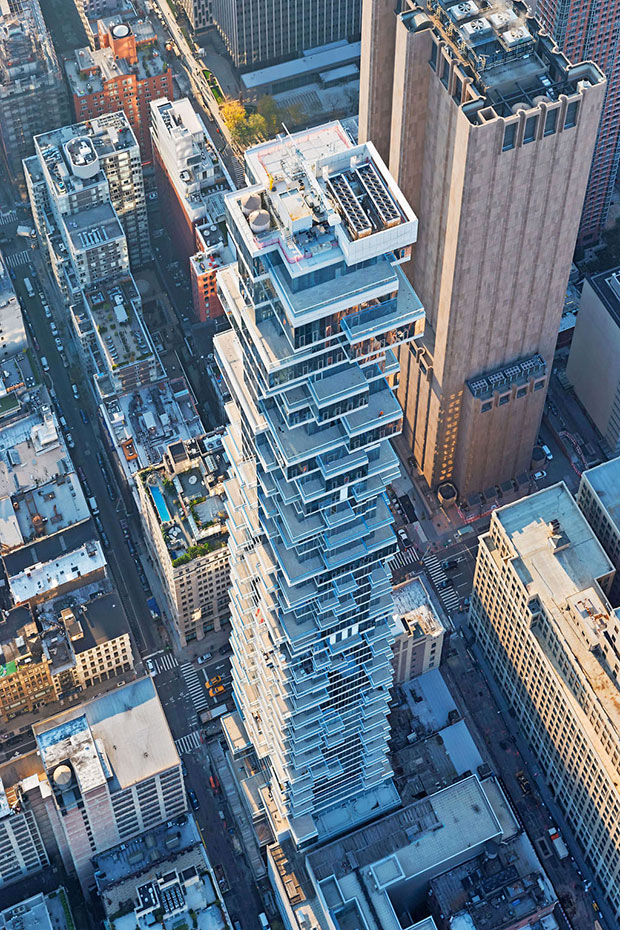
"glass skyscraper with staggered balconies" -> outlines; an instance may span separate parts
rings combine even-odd
[[[290,834],[298,846],[340,832],[399,804],[387,756],[389,689],[392,681],[391,580],[387,562],[397,549],[385,488],[398,473],[398,460],[389,440],[400,431],[402,414],[393,390],[399,369],[394,348],[415,338],[424,318],[420,302],[401,269],[416,238],[417,220],[371,143],[354,145],[338,122],[255,146],[246,153],[246,173],[251,185],[226,197],[228,227],[237,251],[237,262],[218,272],[218,291],[233,329],[216,337],[216,356],[232,396],[225,446],[232,466],[226,486],[230,543],[233,684],[239,715],[265,777],[264,804],[275,836]]]

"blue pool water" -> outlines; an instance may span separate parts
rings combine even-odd
[[[171,516],[166,503],[162,492],[157,485],[150,485],[149,488],[155,505],[159,514],[160,519],[162,523],[171,522]]]

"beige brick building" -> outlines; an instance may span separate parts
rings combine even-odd
[[[209,630],[219,630],[223,621],[229,616],[229,564],[222,481],[224,474],[221,438],[214,434],[207,437],[177,442],[169,446],[160,465],[139,472],[136,484],[147,541],[155,562],[166,598],[167,608],[181,644],[202,639]]]
[[[616,570],[565,485],[561,483],[493,512],[489,532],[480,538],[472,599],[470,623],[517,722],[537,758],[544,777],[616,915],[620,919],[620,616],[610,605],[607,595]]]
[[[393,0],[364,0],[360,109],[360,139],[373,139],[418,217],[420,233],[407,269],[426,311],[424,339],[402,349],[399,398],[405,413],[403,435],[416,465],[431,487],[452,480],[462,496],[496,485],[528,469],[541,417],[605,86],[603,74],[591,63],[570,65],[520,0],[508,0],[505,11],[484,16],[477,5],[433,0],[425,11],[408,0],[397,17]]]
[[[408,681],[440,665],[445,629],[431,602],[430,595],[420,578],[414,578],[397,585],[393,590],[394,605],[393,626],[395,639],[393,645],[394,684]]]
[[[132,671],[134,662],[127,618],[117,593],[108,590],[89,600],[85,593],[83,602],[71,609],[62,608],[53,602],[40,607],[36,621],[28,608],[22,606],[13,609],[4,620],[0,645],[0,719],[5,723],[20,715],[68,698],[95,685]]]

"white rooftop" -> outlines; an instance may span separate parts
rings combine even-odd
[[[394,612],[394,618],[403,622],[401,628],[410,629],[413,623],[419,623],[423,632],[428,634],[441,632],[444,628],[437,614],[432,605],[430,596],[421,578],[415,577],[393,588]]]
[[[72,464],[54,414],[48,406],[44,405],[39,412],[19,419],[0,429],[0,498],[6,497],[22,490],[27,490],[47,482],[58,476],[64,476],[73,470]]]
[[[180,759],[152,679],[148,676],[111,691],[95,699],[33,726],[42,761],[49,776],[57,766],[69,760],[73,768],[78,765],[79,777],[85,785],[93,787],[109,774],[110,790],[117,791],[143,781],[180,764]]]
[[[37,563],[8,578],[11,593],[15,603],[19,604],[53,591],[62,585],[72,582],[95,571],[104,569],[107,563],[101,544],[98,540],[92,539],[77,549],[46,563]]]

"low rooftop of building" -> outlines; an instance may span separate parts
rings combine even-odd
[[[287,289],[287,281],[337,264],[356,265],[366,262],[364,284],[369,274],[382,280],[396,277],[390,263],[380,264],[386,254],[411,247],[417,236],[417,219],[370,142],[354,146],[339,122],[333,122],[254,146],[245,153],[247,173],[254,185],[226,196],[226,205],[235,229],[252,256],[261,256],[267,261],[269,252],[278,252],[286,267],[277,278],[283,289]],[[286,291],[286,301],[293,304],[308,292],[292,295]],[[329,297],[335,286],[334,281],[326,281],[324,286]],[[274,274],[283,270],[274,263],[272,269]]]
[[[607,512],[610,518],[620,533],[620,457],[609,460],[583,472],[582,481],[588,483],[597,496],[602,506]]]
[[[490,845],[485,853],[431,880],[430,891],[440,914],[453,916],[468,915],[472,930],[500,930],[509,925],[526,925],[522,921],[532,921],[551,911],[557,900],[554,890],[527,836],[521,834],[506,844]]]
[[[197,277],[207,274],[215,273],[220,268],[233,262],[235,257],[233,251],[227,242],[220,228],[216,223],[206,222],[196,227],[196,235],[199,251],[190,258],[190,264]]]
[[[82,791],[89,791],[106,782],[112,792],[124,789],[179,765],[180,760],[152,679],[148,676],[127,684],[33,726],[33,731],[43,765],[54,789],[62,795],[66,786],[76,780]],[[54,782],[54,775],[59,766],[67,766],[72,782],[60,777]]]
[[[198,930],[227,930],[231,924],[221,898],[195,820],[191,814],[185,814],[95,857],[95,880],[106,915],[115,924],[116,930],[161,930],[165,927],[182,927],[184,918]]]
[[[140,470],[160,463],[168,446],[179,441],[186,441],[204,434],[204,429],[192,394],[185,379],[179,378],[155,383],[116,397],[102,404],[101,411],[116,448],[119,462],[129,480]]]
[[[278,85],[306,77],[310,81],[313,75],[340,66],[359,61],[361,53],[361,43],[342,40],[304,51],[302,55],[289,61],[250,71],[241,75],[241,82],[244,88],[251,93],[265,92],[270,93],[278,92]]]
[[[40,893],[0,912],[0,930],[74,930],[75,925],[73,919],[67,894],[63,886],[47,894]]]
[[[471,0],[430,0],[424,8],[413,0],[408,0],[400,17],[410,30],[415,31],[432,26],[441,42],[446,43],[447,54],[457,61],[462,81],[471,80],[459,105],[473,122],[484,122],[497,116],[506,117],[513,115],[517,110],[537,106],[540,97],[552,103],[562,94],[570,96],[580,93],[580,82],[601,83],[605,79],[599,68],[591,62],[572,65],[564,55],[523,0],[503,0],[494,6]]]
[[[71,92],[78,97],[102,92],[108,82],[120,77],[135,77],[139,82],[162,74],[169,70],[169,66],[159,49],[149,44],[136,46],[136,61],[132,62],[116,55],[111,47],[92,50],[89,46],[74,50],[74,57],[65,62],[65,69]]]
[[[394,610],[394,618],[401,631],[413,636],[423,636],[437,634],[443,631],[444,627],[432,603],[431,597],[421,578],[417,577],[405,581],[393,588]]]
[[[216,432],[184,442],[175,442],[167,448],[162,464],[139,473],[158,520],[173,565],[181,564],[224,545],[226,538],[225,522],[226,518],[222,484],[226,473],[221,435]]]
[[[48,403],[42,403],[39,409],[8,423],[0,429],[0,498],[31,489],[59,477],[64,477],[73,471],[72,464],[54,413]]]
[[[32,542],[2,554],[7,575],[15,575],[37,563],[50,562],[80,547],[92,539],[96,539],[97,533],[91,518],[50,535],[38,537]]]
[[[114,208],[110,202],[105,202],[64,217],[65,228],[75,251],[86,251],[99,248],[105,244],[125,237],[124,231]]]
[[[66,584],[72,584],[81,578],[89,576],[96,572],[103,573],[107,564],[105,555],[99,540],[91,539],[78,548],[47,562],[39,562],[31,565],[20,572],[8,578],[9,588],[14,601],[18,605],[30,600],[52,595],[56,589]]]
[[[365,925],[371,930],[399,930],[412,922],[398,920],[399,902],[395,894],[402,890],[408,899],[415,896],[432,876],[439,874],[460,858],[481,851],[488,844],[501,838],[502,828],[477,778],[472,776],[423,800],[418,801],[308,853],[300,852],[289,838],[268,848],[268,855],[279,883],[280,892],[295,915],[298,926],[323,926],[324,908],[336,925],[351,930]],[[426,917],[419,925],[426,928],[435,926]]]
[[[180,816],[171,822],[165,822],[130,841],[113,847],[96,856],[96,879],[98,891],[107,910],[113,905],[112,890],[121,886],[126,893],[129,889],[126,883],[130,883],[135,893],[137,884],[147,879],[151,871],[160,873],[164,871],[163,864],[182,862],[185,855],[194,852],[198,852],[200,861],[204,864],[204,848],[193,816],[188,813]]]
[[[120,595],[110,580],[110,578],[88,584],[43,604],[37,607],[37,616],[41,625],[50,628],[64,627],[71,641],[72,647],[76,655],[104,644],[129,633],[129,624],[126,612]]]
[[[154,352],[150,337],[142,319],[141,310],[141,299],[135,281],[131,275],[118,276],[111,285],[99,284],[84,293],[85,307],[93,329],[96,333],[99,352],[104,358],[107,369],[114,371],[152,357]]]

